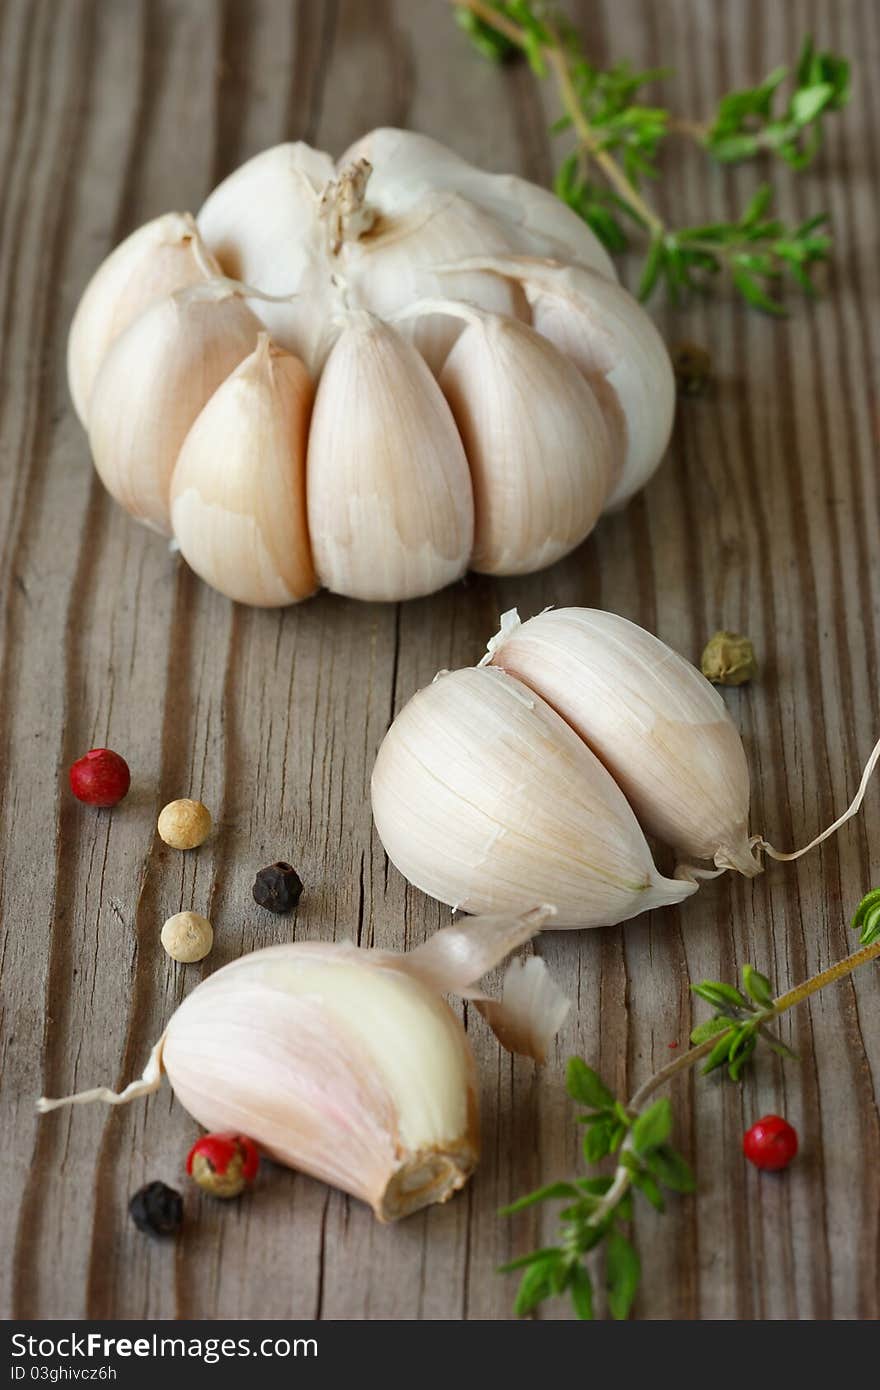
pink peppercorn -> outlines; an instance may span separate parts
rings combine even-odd
[[[105,747],[91,750],[71,765],[69,772],[70,787],[75,797],[82,802],[99,807],[114,806],[126,796],[130,785],[130,771],[127,763],[119,754]]]

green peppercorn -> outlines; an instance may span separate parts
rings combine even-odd
[[[671,357],[678,393],[685,396],[698,396],[706,393],[711,383],[711,358],[706,349],[691,343],[682,343],[672,349]]]
[[[180,1193],[160,1181],[154,1181],[139,1189],[129,1201],[129,1212],[137,1228],[143,1232],[154,1235],[173,1235],[179,1230],[183,1219],[183,1201]]]
[[[253,897],[258,904],[275,913],[283,914],[292,911],[298,902],[303,890],[302,880],[290,864],[279,861],[260,870],[257,875],[253,887]]]

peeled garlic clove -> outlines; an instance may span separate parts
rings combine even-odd
[[[335,308],[325,251],[325,233],[319,213],[322,190],[334,176],[334,163],[328,155],[301,142],[281,144],[257,155],[228,176],[208,197],[198,215],[198,226],[208,248],[215,254],[225,273],[266,294],[285,297],[286,302],[259,301],[253,305],[274,341],[302,359],[310,371],[316,373],[334,336],[331,318]]]
[[[652,320],[625,289],[592,270],[529,258],[476,257],[464,265],[496,270],[499,275],[514,278],[524,291],[530,307],[533,327],[579,369],[594,391],[622,460],[622,466],[603,508],[618,509],[649,480],[661,461],[671,436],[675,407],[675,382],[669,354]]]
[[[612,775],[646,831],[681,853],[734,868],[750,876],[761,871],[750,850],[748,829],[749,773],[741,738],[719,694],[692,665],[650,633],[615,614],[592,609],[568,608],[548,611],[520,624],[515,611],[504,616],[500,634],[490,642],[488,661],[515,677],[549,703],[590,747]]]
[[[170,481],[184,438],[207,401],[223,380],[255,347],[262,326],[232,287],[220,280],[176,293],[147,309],[113,344],[95,382],[89,413],[89,435],[94,464],[107,489],[133,516],[160,531],[170,532]]]
[[[439,387],[418,352],[391,328],[365,312],[352,312],[328,359],[318,387],[309,438],[307,468],[308,518],[316,569],[322,583],[332,591],[361,599],[399,600],[432,592],[461,576],[466,567],[473,536],[473,503],[466,459],[456,427]]]
[[[171,480],[171,514],[174,533],[186,561],[202,579],[234,600],[259,606],[275,606],[298,602],[317,588],[306,522],[305,463],[309,419],[313,390],[302,362],[271,344],[266,334],[261,334],[257,348],[224,380],[200,413],[185,439]]]
[[[425,194],[442,187],[460,193],[493,217],[500,225],[514,249],[527,254],[573,260],[615,281],[617,277],[611,258],[585,222],[550,191],[514,175],[492,174],[473,166],[451,150],[427,136],[392,128],[378,128],[358,140],[340,159],[340,166],[362,157],[372,163],[371,196],[386,212],[402,212],[418,204]]]
[[[549,565],[579,544],[594,527],[612,482],[613,450],[596,398],[575,367],[533,329],[514,320],[486,315],[473,318],[453,347],[439,378],[463,440],[474,484],[475,534],[471,568],[481,573],[525,574]]]
[[[344,244],[340,250],[341,270],[352,292],[352,301],[387,321],[418,299],[438,296],[466,300],[490,312],[527,317],[528,311],[523,295],[514,283],[481,270],[436,272],[436,265],[454,266],[458,260],[482,250],[488,254],[509,251],[511,244],[494,220],[455,193],[428,193],[411,212],[391,216],[383,213],[382,220],[369,235]],[[426,314],[398,326],[398,331],[411,339],[434,372],[438,372],[462,328],[460,319],[441,314]],[[373,202],[372,175],[364,195]]]
[[[222,272],[201,242],[194,219],[188,214],[168,213],[133,231],[103,262],[87,286],[74,315],[69,336],[67,362],[69,386],[77,416],[87,426],[88,405],[96,376],[112,343],[150,304],[186,287],[200,283]]]
[[[390,859],[411,883],[440,900],[473,913],[515,912],[536,901],[555,905],[554,927],[590,927],[620,922],[646,910],[680,901],[696,890],[693,883],[667,880],[657,872],[642,831],[622,791],[586,744],[542,699],[505,673],[487,668],[471,668],[444,674],[410,700],[391,725],[378,753],[371,784],[375,825]]]
[[[536,933],[548,914],[539,908],[519,920],[487,921],[456,928],[448,944],[443,930],[435,936],[426,980],[426,962],[411,955],[365,950],[348,943],[297,943],[271,947],[234,961],[198,985],[172,1017],[141,1078],[117,1094],[102,1087],[58,1100],[39,1100],[41,1113],[68,1103],[123,1103],[158,1089],[164,1069],[179,1101],[206,1129],[244,1133],[273,1158],[334,1185],[368,1203],[381,1221],[396,1220],[428,1204],[445,1201],[466,1182],[479,1157],[476,1067],[463,1025],[439,994],[475,979],[461,962],[496,965],[512,946]]]

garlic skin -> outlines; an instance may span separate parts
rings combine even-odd
[[[256,349],[220,385],[192,425],[180,451],[171,482],[171,521],[184,558],[200,577],[233,600],[258,606],[278,606],[299,602],[317,589],[306,520],[305,460],[313,387],[300,360],[269,343],[268,335],[261,332]]]
[[[351,291],[351,300],[387,321],[419,299],[440,296],[457,299],[499,315],[528,317],[528,307],[521,291],[513,282],[480,270],[437,272],[436,265],[452,265],[471,254],[474,246],[492,247],[498,255],[510,250],[509,240],[495,221],[463,198],[451,193],[432,193],[409,212],[385,217],[369,236],[343,244],[340,250],[341,270]],[[439,371],[462,328],[461,320],[448,315],[423,315],[408,323],[396,323],[398,331],[409,337],[434,373]]]
[[[234,289],[221,279],[174,294],[149,307],[113,344],[96,379],[89,408],[89,437],[95,467],[108,490],[134,517],[166,534],[171,532],[170,486],[175,464],[187,433],[211,395],[241,360],[255,349],[261,325]]]
[[[334,592],[365,600],[405,599],[429,593],[459,578],[465,571],[473,542],[473,501],[466,457],[450,411],[425,362],[411,344],[379,319],[362,311],[347,314],[343,331],[331,351],[319,383],[309,437],[307,468],[308,520],[317,573],[322,583]]]
[[[622,791],[596,756],[550,706],[521,683],[499,670],[483,667],[445,673],[413,697],[394,720],[380,748],[371,781],[373,815],[380,839],[393,864],[418,888],[440,900],[471,913],[517,912],[536,900],[555,905],[554,927],[592,927],[620,922],[649,909],[684,900],[697,884],[665,879],[657,871],[640,827]]]
[[[202,242],[191,214],[167,213],[140,227],[115,248],[95,273],[80,300],[71,325],[67,358],[69,388],[77,415],[85,427],[88,423],[88,407],[96,376],[113,342],[149,305],[183,288],[205,282],[221,270]]]
[[[142,1077],[118,1093],[102,1087],[55,1100],[43,1098],[36,1105],[41,1114],[63,1105],[102,1101],[116,1106],[158,1090],[165,1071],[180,1102],[206,1129],[243,1132],[273,1158],[328,1182],[368,1203],[380,1221],[392,1221],[432,1203],[445,1201],[466,1182],[479,1157],[477,1080],[474,1058],[462,1023],[440,996],[447,991],[483,1002],[477,980],[511,951],[533,937],[553,912],[541,906],[516,917],[489,918],[439,931],[421,946],[406,954],[362,949],[348,942],[277,945],[239,958],[202,982],[179,1006],[152,1052]],[[548,1045],[569,1008],[538,959],[530,964],[530,1002],[518,991],[514,1010],[500,1003],[492,1026],[508,1032],[521,1050]]]
[[[656,637],[624,618],[597,609],[570,608],[547,611],[521,624],[515,610],[503,616],[500,634],[490,642],[486,661],[515,677],[549,703],[597,755],[627,798],[645,831],[684,855],[711,860],[719,867],[733,867],[750,877],[761,871],[748,842],[749,772],[742,741],[721,697],[695,668]]]
[[[618,277],[607,251],[585,222],[553,193],[518,176],[489,173],[474,166],[436,140],[413,131],[385,127],[375,129],[351,145],[339,161],[340,168],[357,159],[367,159],[372,166],[371,195],[386,215],[404,212],[421,201],[425,193],[441,188],[457,192],[499,221],[515,250],[526,254],[570,260],[593,269],[614,282]]]
[[[253,301],[252,306],[276,343],[300,358],[314,377],[337,333],[331,321],[339,299],[330,283],[325,247],[326,234],[318,214],[322,190],[335,175],[335,167],[330,156],[301,142],[277,145],[248,160],[215,188],[198,213],[197,222],[202,237],[226,275],[259,289],[264,295],[284,297],[282,302]]]
[[[545,567],[572,550],[591,531],[601,511],[612,479],[614,455],[597,400],[575,367],[534,330],[514,319],[474,315],[452,349],[439,379],[464,443],[474,488],[475,528],[470,567],[478,572],[503,575],[527,573]]]

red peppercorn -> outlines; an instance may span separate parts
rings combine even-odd
[[[798,1136],[794,1128],[784,1119],[775,1115],[769,1115],[756,1122],[743,1137],[743,1151],[748,1160],[760,1170],[775,1171],[786,1168],[796,1156],[798,1149]]]
[[[130,770],[125,760],[111,749],[97,748],[91,750],[71,765],[69,772],[70,787],[75,797],[82,802],[99,807],[114,806],[126,796],[130,785]]]
[[[217,1197],[230,1198],[237,1196],[254,1180],[259,1166],[259,1153],[252,1140],[244,1136],[230,1133],[216,1133],[202,1136],[192,1147],[186,1160],[186,1172],[205,1190]]]

